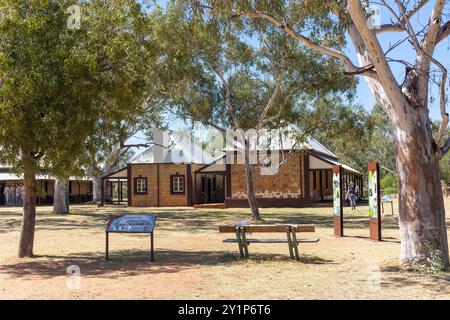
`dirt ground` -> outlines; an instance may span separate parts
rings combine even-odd
[[[369,231],[367,213],[368,207],[362,206],[352,213],[347,208],[345,214],[345,238],[333,238],[331,208],[277,209],[261,210],[264,217],[269,223],[315,223],[320,243],[300,244],[301,262],[290,261],[286,244],[255,244],[250,246],[251,260],[243,261],[238,259],[237,245],[221,242],[230,235],[218,234],[218,225],[230,223],[248,218],[248,209],[204,210],[185,208],[142,209],[119,207],[72,206],[70,215],[52,215],[50,206],[38,208],[37,226],[35,240],[35,259],[18,259],[16,255],[19,239],[21,216],[21,208],[0,208],[0,299],[450,299],[450,274],[425,275],[398,267],[398,258],[400,247],[396,211],[394,216],[387,215],[383,222],[383,242],[375,243],[368,239]],[[111,254],[109,262],[104,259],[105,236],[104,231],[104,220],[109,213],[152,213],[158,216],[155,232],[155,262],[149,260],[149,240],[147,236],[114,234],[110,237]],[[67,276],[68,266],[77,266],[82,274],[79,278]],[[313,234],[301,234],[313,238]]]

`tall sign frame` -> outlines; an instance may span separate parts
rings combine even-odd
[[[368,185],[369,207],[370,233],[370,239],[374,241],[382,241],[381,228],[381,208],[380,185],[380,168],[378,162],[370,162],[368,165]]]
[[[143,214],[141,215],[123,214],[121,215],[109,215],[108,218],[105,229],[106,240],[105,243],[105,259],[109,261],[109,233],[145,234],[149,234],[150,242],[150,260],[154,262],[154,230],[157,218],[157,215],[149,215]]]
[[[337,237],[344,237],[343,213],[344,215],[343,208],[343,201],[342,170],[342,165],[334,165],[333,168],[333,207],[334,229],[334,235]]]

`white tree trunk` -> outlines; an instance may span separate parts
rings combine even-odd
[[[441,251],[444,262],[448,262],[448,246],[445,219],[445,212],[440,179],[439,162],[436,157],[427,109],[420,108],[416,109],[410,107],[407,114],[409,122],[395,123],[394,136],[396,148],[396,159],[399,178],[399,221],[401,237],[401,245],[400,262],[408,264],[412,264],[425,262],[430,253],[430,248]]]
[[[398,84],[375,31],[368,26],[366,13],[360,0],[347,0],[347,10],[353,22],[349,26],[349,34],[358,56],[361,70],[357,70],[348,57],[342,52],[315,43],[302,34],[297,33],[288,25],[283,23],[272,15],[254,11],[243,13],[249,17],[265,18],[283,29],[290,35],[312,49],[340,60],[349,73],[362,74],[367,78],[369,87],[377,100],[383,107],[391,121],[396,148],[396,158],[400,189],[399,220],[401,235],[401,251],[400,260],[404,263],[417,263],[424,262],[432,250],[439,250],[444,263],[449,265],[449,258],[443,198],[440,182],[439,164],[437,157],[439,147],[432,137],[428,105],[429,70],[436,41],[442,41],[437,36],[441,29],[442,13],[446,2],[442,0],[435,1],[428,28],[424,33],[424,38],[421,44],[416,43],[416,34],[409,37],[417,52],[414,68],[406,68],[407,75],[402,87]],[[445,109],[445,99],[441,97],[441,109]]]
[[[92,201],[96,203],[101,203],[102,197],[102,186],[101,188],[102,181],[101,174],[97,174],[99,175],[95,175],[91,176],[92,181],[93,185],[93,197]]]
[[[96,203],[101,203],[102,197],[102,177],[111,173],[118,169],[119,165],[119,159],[121,150],[120,148],[120,144],[115,144],[111,149],[110,153],[106,158],[106,160],[101,168],[93,167],[88,169],[87,172],[88,176],[92,179],[93,185],[93,197],[92,201]]]
[[[419,86],[411,74],[402,91],[406,96],[392,95],[388,97],[383,87],[387,87],[394,91],[399,90],[398,84],[393,81],[385,81],[383,86],[372,78],[365,77],[369,87],[377,101],[381,104],[384,110],[390,117],[396,149],[396,161],[399,178],[399,222],[401,237],[401,245],[400,262],[406,264],[424,263],[430,254],[430,249],[441,251],[443,260],[447,265],[449,260],[444,205],[440,179],[439,163],[436,157],[436,152],[429,119],[427,99],[428,93],[428,86]],[[357,52],[359,61],[361,66],[370,65],[374,59],[368,55],[366,43],[353,24],[348,31]]]
[[[65,214],[69,213],[69,179],[67,178],[57,178],[55,182],[54,194],[53,201],[53,213],[58,214]]]
[[[247,186],[247,194],[249,205],[251,209],[252,214],[252,218],[256,220],[261,220],[261,218],[256,197],[255,195],[254,184],[253,168],[250,162],[250,141],[244,139],[245,143],[245,153],[244,157],[245,161],[245,170]]]

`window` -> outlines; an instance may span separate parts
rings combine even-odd
[[[135,194],[147,194],[147,178],[145,177],[138,177],[133,180],[135,180],[134,187]]]
[[[171,192],[174,194],[183,194],[185,191],[185,179],[184,175],[174,175],[176,176],[171,176]]]

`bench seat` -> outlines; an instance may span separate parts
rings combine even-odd
[[[290,242],[286,239],[252,239],[246,238],[247,243],[287,243]],[[314,243],[319,242],[319,238],[311,238],[309,239],[297,239],[296,242],[299,243]],[[240,241],[239,240],[234,238],[232,239],[226,239],[222,241],[225,243],[237,243]]]
[[[222,240],[225,243],[237,243],[239,247],[239,254],[240,258],[249,259],[248,245],[252,243],[270,244],[287,243],[289,248],[289,252],[291,259],[299,260],[299,254],[298,245],[301,243],[316,243],[320,240],[317,238],[303,238],[297,239],[296,233],[311,233],[315,232],[315,226],[310,224],[305,224],[301,225],[295,224],[268,224],[250,225],[245,221],[231,225],[225,225],[219,226],[219,233],[235,233],[236,238]],[[288,238],[282,239],[278,238],[278,239],[269,238],[265,239],[251,238],[247,238],[247,235],[251,235],[255,233],[279,233],[283,234]]]

